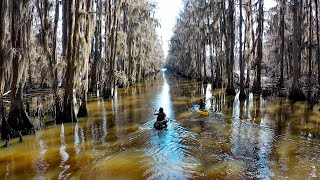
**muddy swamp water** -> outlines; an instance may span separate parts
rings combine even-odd
[[[320,118],[319,105],[315,106],[314,111],[307,111],[306,104],[302,102],[293,103],[283,98],[266,98],[250,95],[245,102],[240,103],[237,97],[226,97],[223,89],[212,90],[210,85],[204,85],[196,81],[188,80],[177,77],[167,72],[162,72],[126,89],[118,89],[116,96],[113,100],[104,101],[95,96],[91,96],[88,106],[90,117],[81,119],[75,123],[42,127],[34,135],[24,136],[24,141],[20,143],[17,139],[13,139],[9,147],[0,149],[0,179],[316,179],[320,178]],[[153,129],[153,124],[155,120],[154,108],[163,107],[165,112],[170,119],[168,129],[160,131]],[[210,99],[205,106],[210,110],[209,116],[203,118],[193,111],[193,104],[201,98]]]

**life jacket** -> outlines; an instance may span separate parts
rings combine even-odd
[[[205,103],[203,102],[199,102],[199,106],[201,106],[198,108],[202,109],[205,109]]]
[[[166,114],[162,112],[159,112],[157,117],[157,121],[160,121],[165,120]]]

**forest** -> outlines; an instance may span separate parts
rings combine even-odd
[[[156,33],[156,28],[161,24],[153,17],[156,5],[146,0],[73,0],[67,1],[59,0],[1,0],[0,10],[0,111],[2,140],[19,135],[28,133],[34,128],[29,119],[27,102],[30,98],[29,94],[38,90],[47,89],[45,93],[53,95],[53,101],[47,106],[47,111],[51,111],[56,123],[76,122],[79,117],[88,117],[87,106],[87,94],[98,90],[105,99],[112,98],[116,87],[127,87],[149,75],[160,70],[164,59],[160,41]],[[77,114],[75,114],[74,105],[76,100],[80,100],[80,106]]]
[[[319,0],[0,0],[0,129],[1,133],[0,158],[0,177],[7,179],[202,179],[314,179],[320,176],[320,102],[320,55]]]
[[[265,10],[263,0],[228,0],[224,1],[210,0],[190,0],[185,2],[183,10],[180,14],[174,29],[174,34],[170,41],[170,48],[166,66],[185,77],[197,79],[204,82],[211,82],[215,88],[226,87],[227,95],[236,95],[236,90],[240,92],[240,99],[245,100],[249,92],[256,94],[268,95],[276,93],[279,97],[287,97],[295,101],[308,101],[310,108],[319,100],[320,74],[320,55],[319,32],[319,9],[317,0],[276,0],[276,6]]]
[[[46,106],[47,114],[51,114],[57,124],[75,122],[79,118],[88,116],[87,107],[88,93],[97,93],[105,99],[113,97],[117,88],[125,88],[160,70],[165,59],[162,47],[162,42],[157,33],[157,28],[161,27],[159,20],[155,18],[156,2],[145,0],[73,0],[69,1],[49,0],[2,0],[0,8],[0,67],[0,110],[2,139],[8,139],[15,136],[34,132],[29,117],[32,116],[28,102],[33,95],[40,91],[51,95],[52,99]],[[164,66],[182,76],[211,84],[215,88],[225,87],[227,95],[233,96],[240,92],[239,98],[243,101],[248,97],[249,92],[265,96],[275,94],[280,97],[287,97],[294,101],[307,101],[310,110],[319,100],[320,74],[320,45],[318,1],[286,0],[276,1],[276,6],[269,9],[264,8],[264,1],[244,0],[219,1],[215,0],[189,0],[183,2],[183,6],[173,31],[174,33],[169,43],[170,47]],[[75,105],[78,101],[80,107],[75,112]]]

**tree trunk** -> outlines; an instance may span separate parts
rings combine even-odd
[[[228,11],[228,20],[229,24],[228,29],[228,39],[230,42],[229,55],[229,60],[227,68],[228,78],[228,82],[226,92],[228,95],[232,95],[232,96],[236,94],[234,87],[233,68],[234,70],[234,49],[235,43],[234,24],[234,0],[229,0],[228,3],[229,7]]]
[[[223,64],[223,55],[222,57],[223,51],[223,35],[225,35],[225,32],[224,27],[225,29],[224,23],[225,17],[224,19],[224,3],[221,3],[221,7],[220,8],[222,9],[223,15],[221,18],[220,16],[220,26],[219,31],[221,35],[222,36],[219,36],[218,44],[219,54],[218,54],[217,50],[216,52],[217,58],[216,63],[217,61],[216,68],[216,80],[215,78],[216,87],[221,88],[222,86],[222,69],[221,71]]]
[[[57,120],[61,120],[63,119],[62,114],[63,112],[61,102],[61,98],[59,92],[59,87],[58,89],[59,84],[58,75],[58,68],[54,68],[53,69],[54,76],[53,89],[54,87],[55,99],[55,119]],[[56,52],[57,46],[57,38],[58,34],[57,31],[58,27],[60,7],[59,2],[60,1],[56,1],[55,14],[54,25],[53,42],[52,59],[53,57],[52,64],[53,62],[53,67],[57,64],[57,50]]]
[[[309,43],[308,52],[309,50],[308,55],[309,56],[308,59],[309,64],[308,66],[309,70],[308,74],[309,76],[309,80],[308,84],[309,88],[311,88],[311,84],[312,72],[312,38],[313,40],[312,33],[313,33],[312,30],[312,0],[310,0],[309,5]]]
[[[301,46],[300,48],[301,42],[301,25],[299,19],[301,19],[299,16],[303,15],[299,13],[299,8],[300,8],[299,4],[301,3],[300,0],[294,0],[293,11],[293,31],[294,29],[293,36],[294,39],[293,44],[293,56],[294,62],[293,66],[294,66],[293,78],[291,90],[289,97],[291,100],[298,101],[303,101],[307,100],[301,89],[299,83],[300,73],[299,68],[299,64],[300,60],[299,59],[301,56]]]
[[[242,16],[242,0],[239,0],[239,8],[240,12],[239,21],[239,57],[240,75],[240,90],[239,99],[242,100],[240,101],[245,100],[246,96],[244,90],[244,66],[242,50],[243,43],[242,42],[242,25],[243,21]]]
[[[69,20],[69,11],[68,13],[69,7],[69,1],[65,0],[61,2],[63,3],[62,10],[62,56],[65,57],[66,57],[68,40],[68,28],[69,28],[71,27],[68,27]]]
[[[255,66],[256,68],[255,72],[255,76],[253,88],[253,93],[256,94],[260,94],[261,92],[261,75],[262,57],[262,51],[263,27],[263,17],[264,19],[263,10],[263,6],[264,0],[260,0],[262,1],[259,1],[259,8],[258,23],[258,27],[257,48],[257,57]]]
[[[109,66],[110,67],[106,67],[107,72],[108,76],[106,77],[105,78],[103,86],[103,97],[106,99],[110,98],[112,94],[112,81],[111,77],[112,65],[112,49],[113,43],[112,39],[114,34],[113,27],[115,14],[115,8],[112,8],[112,2],[113,1],[109,0],[107,1],[106,2],[106,26],[105,24],[106,41],[107,43],[105,47],[105,52],[106,62],[108,62]]]
[[[207,79],[205,78],[207,78],[206,63],[206,44],[204,39],[203,41],[203,45],[202,49],[203,53],[202,51],[203,66],[204,70],[203,81],[204,83],[208,83]]]
[[[212,38],[210,35],[209,39],[210,51],[210,57],[211,69],[210,67],[211,73],[211,83],[214,83],[214,65],[213,54],[214,52],[213,47]],[[212,85],[215,86],[216,88],[216,85]]]
[[[203,38],[202,42],[203,40],[202,46],[203,44],[202,49],[202,58],[204,71],[203,80],[204,83],[208,83],[207,79],[205,78],[207,78],[206,63],[206,39],[207,37],[205,28],[206,26],[205,27],[205,23],[203,20],[203,35],[202,40]]]
[[[5,69],[6,65],[5,64],[7,57],[5,53],[6,39],[6,27],[5,25],[10,22],[7,21],[8,9],[8,1],[6,0],[2,0],[0,3],[0,120],[2,123],[2,130],[1,128],[2,139],[8,138],[7,137],[7,135],[12,134],[8,132],[9,128],[6,128],[5,125],[6,124],[5,113],[3,102],[3,96],[5,84]]]
[[[91,47],[92,31],[93,27],[92,21],[93,17],[90,13],[92,10],[92,0],[87,0],[87,11],[85,20],[86,19],[87,20],[85,24],[87,28],[85,34],[85,36],[81,42],[85,53],[84,54],[84,70],[85,78],[82,87],[83,90],[82,95],[80,107],[78,112],[77,117],[86,117],[88,116],[87,103],[88,83],[88,72],[89,60],[91,51]]]
[[[94,56],[91,71],[91,78],[89,92],[96,92],[97,90],[97,67],[99,63],[98,63],[100,60],[100,53],[101,53],[98,40],[99,40],[99,36],[101,36],[101,33],[98,33],[97,31],[99,24],[97,24],[96,29],[95,35],[96,33],[94,40],[95,38],[94,43],[95,46],[94,51]]]
[[[250,80],[251,70],[251,62],[254,62],[255,60],[256,53],[255,51],[256,45],[255,40],[254,23],[253,17],[252,0],[249,0],[249,11],[250,21],[251,35],[251,39],[252,45],[251,50],[251,54],[250,58],[251,57],[248,61],[249,61],[248,64],[247,71],[248,69],[247,78],[247,82],[246,82],[248,87],[250,86],[251,78]]]
[[[69,15],[68,22],[68,30],[67,59],[66,80],[66,84],[65,89],[64,100],[63,107],[64,105],[63,114],[63,120],[61,121],[57,119],[57,123],[68,122],[72,122],[76,121],[76,118],[74,110],[74,106],[73,102],[74,94],[73,89],[74,91],[75,71],[75,53],[76,49],[74,49],[74,46],[77,45],[77,35],[73,33],[79,28],[79,24],[78,19],[73,17],[78,17],[79,8],[80,4],[78,1],[77,5],[77,9],[75,12],[74,1],[75,0],[71,0],[70,2],[69,0],[68,11]],[[75,14],[76,11],[76,16]]]
[[[94,46],[95,46],[94,51],[94,56],[91,71],[91,81],[89,91],[91,92],[95,92],[97,91],[98,73],[98,69],[101,71],[101,67],[100,65],[100,70],[98,67],[101,63],[100,64],[101,60],[102,46],[101,40],[102,34],[101,35],[102,23],[102,7],[101,0],[97,0],[97,7],[99,4],[99,13],[97,17],[98,17],[96,21],[95,31]]]
[[[109,60],[109,71],[107,83],[107,90],[104,94],[104,98],[105,98],[113,97],[113,93],[112,95],[113,89],[116,87],[113,87],[114,78],[114,74],[115,60],[114,56],[116,52],[116,36],[117,26],[116,28],[117,15],[116,10],[117,12],[117,5],[115,5],[113,15],[113,24],[111,30],[110,43],[111,43]]]
[[[319,29],[319,24],[318,9],[318,1],[316,0],[314,0],[315,5],[316,19],[316,28],[317,34],[316,32],[317,40],[317,54],[318,70],[318,84],[320,87],[320,44]]]
[[[13,53],[12,64],[12,80],[10,90],[11,88],[11,106],[7,121],[10,128],[12,128],[15,132],[19,131],[23,131],[24,134],[27,134],[33,127],[28,118],[25,112],[22,99],[22,91],[25,84],[27,68],[26,63],[26,55],[29,45],[30,33],[32,18],[32,13],[30,9],[25,9],[28,5],[29,2],[19,0],[12,2],[11,19],[12,21],[11,32],[12,48],[15,49],[20,50],[20,52]],[[28,16],[27,22],[20,20]]]
[[[284,87],[284,22],[284,12],[285,0],[281,0],[280,9],[280,33],[279,31],[281,41],[280,52],[280,74],[279,87],[282,88]]]

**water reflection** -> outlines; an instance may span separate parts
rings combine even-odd
[[[172,116],[172,110],[173,112],[172,104],[170,98],[171,98],[170,93],[170,87],[168,83],[167,84],[167,79],[165,74],[163,71],[162,75],[163,81],[162,90],[156,97],[153,101],[153,106],[157,108],[162,107],[164,108],[164,112],[166,113],[167,117],[171,118],[175,118],[173,117]]]
[[[65,141],[64,125],[62,125],[61,128],[61,135],[60,133],[61,143],[60,151],[61,161],[60,166],[62,169],[58,177],[60,178],[58,179],[64,179],[68,178],[69,174],[66,174],[66,172],[70,167],[71,166],[66,163],[69,158],[69,155],[67,151],[66,152],[66,147],[67,145]]]
[[[252,118],[256,120],[261,118],[256,116],[257,112],[253,117],[250,115],[248,119],[244,118],[245,107],[246,102],[239,102],[239,93],[235,97],[233,105],[232,123],[231,124],[232,128],[231,139],[232,147],[231,152],[234,158],[243,162],[246,162],[250,176],[255,177],[263,178],[264,179],[273,176],[268,167],[269,162],[268,158],[270,154],[272,149],[272,145],[274,138],[274,134],[272,129],[257,125],[256,122],[258,121],[252,121]],[[249,108],[255,105],[256,101],[252,101],[252,94],[248,101],[249,105],[248,106]],[[260,102],[260,107],[259,109],[263,111],[264,101],[261,97]],[[264,121],[269,121],[263,118],[261,120],[261,126]],[[247,111],[250,112],[250,110]]]
[[[167,71],[162,71],[128,88],[117,89],[114,100],[104,100],[98,97],[93,97],[88,103],[90,117],[81,119],[80,122],[41,128],[35,136],[24,136],[24,143],[19,143],[17,139],[13,139],[9,148],[0,148],[0,176],[6,179],[90,179],[241,179],[315,179],[320,176],[320,148],[319,111],[307,111],[305,103],[293,103],[285,99],[277,98],[268,98],[264,99],[250,94],[246,101],[240,103],[238,96],[230,97],[225,95],[224,89],[212,89],[210,84],[204,84],[194,81],[179,78]],[[169,118],[174,120],[169,123],[168,131],[157,131],[152,128],[155,120],[154,111],[151,107],[158,108],[162,106]],[[196,113],[192,111],[192,105],[201,98],[208,100],[206,108],[210,110],[209,117],[201,117]]]

